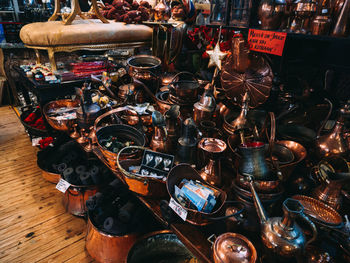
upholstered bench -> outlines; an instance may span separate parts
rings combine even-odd
[[[38,63],[40,60],[38,49],[47,50],[51,65],[53,70],[57,70],[54,54],[56,52],[70,52],[78,50],[105,50],[120,47],[138,47],[150,45],[152,38],[152,29],[146,25],[127,24],[119,22],[109,21],[105,23],[98,19],[74,19],[70,25],[66,25],[60,21],[54,21],[40,22],[28,24],[23,27],[20,32],[20,37],[26,47],[32,48],[36,51]]]

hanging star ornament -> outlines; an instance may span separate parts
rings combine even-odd
[[[208,66],[209,67],[211,67],[216,66],[220,71],[221,69],[222,60],[227,56],[227,53],[223,52],[221,52],[219,42],[217,42],[217,43],[213,50],[206,51],[207,54],[209,55],[210,59]]]

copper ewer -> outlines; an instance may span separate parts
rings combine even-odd
[[[133,245],[136,241],[139,235],[137,233],[133,233],[126,235],[121,236],[111,235],[104,232],[98,229],[91,220],[90,215],[88,218],[87,230],[86,243],[86,248],[90,256],[99,262],[104,263],[117,263],[126,262],[128,252]]]

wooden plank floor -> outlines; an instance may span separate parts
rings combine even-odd
[[[85,250],[86,223],[83,219],[67,214],[61,203],[61,193],[56,190],[54,185],[45,181],[41,176],[41,172],[36,163],[36,148],[31,146],[31,143],[14,111],[9,107],[0,107],[0,262],[23,262],[27,263],[38,262],[68,262],[75,263],[94,262]]]

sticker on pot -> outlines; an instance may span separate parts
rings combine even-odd
[[[172,198],[171,198],[169,203],[169,207],[171,207],[173,211],[185,221],[186,221],[187,215],[187,210],[185,209]]]
[[[63,179],[60,179],[56,186],[56,190],[57,189],[63,193],[65,193],[70,186],[71,184]]]

